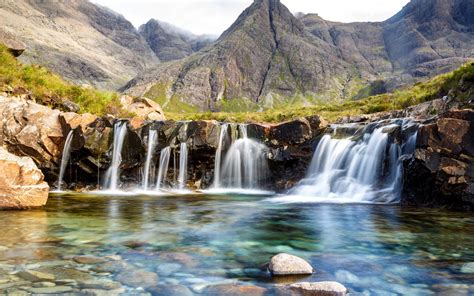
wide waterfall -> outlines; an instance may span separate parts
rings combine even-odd
[[[219,175],[215,176],[215,181],[221,189],[261,189],[261,183],[265,180],[268,175],[268,167],[266,157],[266,146],[252,139],[248,138],[246,125],[240,125],[239,130],[240,138],[233,143],[227,152],[220,170],[219,171]]]
[[[60,167],[60,172],[58,182],[58,186],[57,190],[60,191],[62,190],[63,181],[65,172],[66,169],[70,158],[70,153],[71,145],[73,138],[74,131],[72,130],[68,133],[63,150],[61,162]]]
[[[159,165],[158,175],[157,179],[156,190],[159,191],[163,188],[166,178],[168,172],[169,164],[171,153],[171,147],[167,147],[161,150]]]
[[[224,148],[225,142],[228,137],[228,129],[229,125],[227,124],[222,124],[221,127],[219,138],[218,146],[216,151],[214,167],[214,177],[213,188],[218,188],[222,185],[220,183],[221,179],[220,179],[221,174],[221,172],[220,174],[222,162],[221,164],[223,150]]]
[[[143,190],[147,191],[149,187],[150,173],[152,170],[152,160],[155,148],[156,147],[158,143],[157,138],[158,140],[158,134],[156,130],[150,130],[149,132],[146,159],[144,170],[144,175],[142,183]]]
[[[106,174],[106,182],[107,186],[106,186],[108,190],[114,191],[118,189],[118,183],[120,179],[120,167],[122,160],[122,151],[123,145],[127,132],[127,121],[122,121],[114,124],[114,132],[113,149],[112,162]]]
[[[416,124],[406,120],[395,120],[395,121],[370,124],[361,130],[350,126],[335,126],[333,133],[324,136],[317,147],[306,178],[294,189],[289,194],[293,196],[286,201],[314,201],[343,202],[366,202],[393,203],[399,201],[402,184],[402,165],[400,157],[405,154],[413,154],[416,140],[416,129],[411,128]],[[300,200],[294,196],[301,196]],[[349,135],[352,129],[353,134]]]
[[[187,179],[188,159],[188,151],[187,144],[188,143],[184,142],[180,144],[180,159],[179,166],[178,185],[178,189],[180,190],[184,190],[186,186]]]

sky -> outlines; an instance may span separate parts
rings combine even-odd
[[[196,34],[204,34],[219,35],[233,23],[241,12],[253,2],[252,0],[90,0],[95,3],[106,6],[123,15],[137,27],[153,18],[170,23],[176,26]],[[316,13],[327,20],[344,22],[365,21],[383,21],[398,12],[410,0],[280,0],[293,12]]]

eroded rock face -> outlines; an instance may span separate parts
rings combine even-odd
[[[47,202],[49,187],[47,183],[43,181],[44,177],[42,173],[36,166],[31,158],[25,157],[19,157],[10,153],[4,148],[0,147],[0,170],[3,174],[0,174],[0,209],[25,209],[44,206]]]
[[[405,170],[404,203],[420,205],[445,205],[454,207],[473,208],[474,204],[474,110],[469,110],[448,111],[439,117],[434,123],[421,127],[418,134],[417,147],[414,158],[405,164]]]
[[[274,275],[307,275],[312,274],[314,270],[308,262],[303,259],[293,255],[282,253],[271,258],[270,262],[269,267],[270,272]]]

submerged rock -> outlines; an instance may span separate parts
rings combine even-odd
[[[348,294],[348,289],[341,284],[337,282],[324,281],[326,282],[307,282],[297,283],[285,286],[280,289],[279,295],[293,295],[316,296],[344,296]]]
[[[158,274],[144,270],[138,269],[134,269],[130,268],[122,271],[117,275],[116,280],[127,286],[136,288],[140,287],[145,288],[153,287],[158,285],[159,279]]]
[[[240,296],[244,295],[253,296],[262,296],[266,293],[266,289],[262,287],[247,285],[249,286],[230,284],[226,284],[222,285],[218,285],[207,287],[203,292],[204,295],[216,296],[220,295],[233,296]]]
[[[24,209],[44,206],[48,198],[49,187],[47,183],[43,181],[44,177],[42,172],[36,166],[31,158],[25,157],[19,157],[12,154],[0,146],[0,170],[3,174],[0,174],[0,209]]]
[[[160,285],[146,289],[153,296],[161,296],[165,295],[170,296],[190,296],[194,295],[192,291],[190,290],[185,286],[177,284],[168,284],[164,285]]]
[[[16,274],[19,277],[25,280],[33,282],[51,281],[55,281],[55,276],[52,274],[42,272],[33,270],[27,270],[25,271],[21,271]]]
[[[303,259],[293,255],[282,253],[271,258],[270,262],[269,267],[270,272],[274,275],[307,275],[311,274],[315,271],[308,262]]]
[[[77,263],[82,264],[97,264],[106,262],[108,260],[104,258],[93,256],[76,256],[72,259]]]

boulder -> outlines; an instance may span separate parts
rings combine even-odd
[[[0,30],[0,44],[1,44],[5,45],[10,52],[16,57],[20,56],[26,49],[26,45],[15,36],[12,34],[1,29]]]
[[[344,296],[348,294],[348,289],[341,284],[336,282],[324,281],[326,282],[307,282],[297,283],[286,286],[281,290],[288,292],[286,293],[279,293],[285,295],[291,295],[316,296]]]
[[[308,262],[303,259],[293,255],[282,253],[271,258],[270,262],[269,267],[270,272],[274,275],[308,275],[313,274],[314,270]]]
[[[148,120],[161,121],[165,120],[164,112],[159,104],[147,98],[141,97],[135,98],[128,96],[121,96],[120,100],[123,109],[130,112],[135,114],[137,118],[144,120]]]
[[[49,187],[47,183],[43,181],[44,177],[43,174],[37,167],[31,158],[25,157],[19,157],[12,154],[0,146],[0,171],[3,172],[0,176],[0,209],[25,209],[44,206],[48,200]]]

